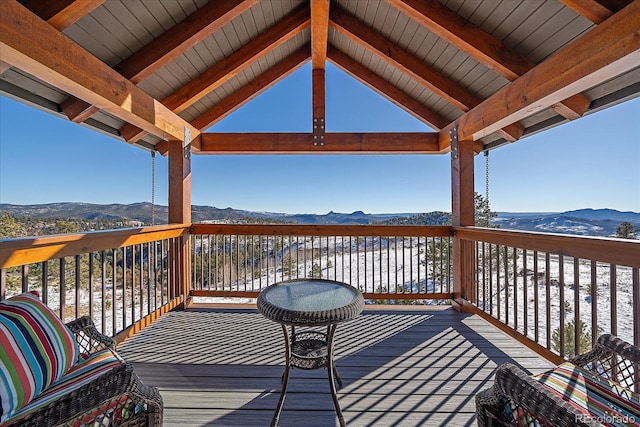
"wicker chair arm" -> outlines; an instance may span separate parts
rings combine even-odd
[[[19,421],[19,425],[24,427],[67,424],[71,425],[73,420],[80,419],[87,413],[93,414],[109,407],[122,407],[122,412],[127,411],[131,412],[136,405],[146,405],[146,409],[127,420],[127,425],[144,426],[162,426],[162,397],[156,388],[144,385],[133,371],[132,365],[124,363],[102,375],[91,382],[67,394],[32,413],[27,417]],[[121,397],[126,395],[130,399],[129,404],[133,407],[124,407]]]
[[[76,336],[76,339],[80,347],[81,353],[91,354],[106,348],[108,348],[115,352],[116,346],[115,340],[99,332],[96,327],[92,319],[88,316],[83,316],[66,324]]]
[[[637,347],[611,334],[603,334],[598,339],[593,349],[583,354],[577,356],[570,360],[574,364],[582,367],[596,360],[601,361],[613,355],[616,355],[632,363],[640,363],[640,348]]]
[[[601,426],[596,421],[583,416],[580,412],[568,403],[560,399],[548,390],[537,380],[513,364],[505,363],[496,370],[495,386],[498,394],[510,399],[534,417],[545,421],[551,425],[560,427],[565,426]]]
[[[570,360],[573,364],[589,371],[593,374],[605,380],[614,382],[626,388],[633,390],[640,390],[640,348],[628,343],[621,339],[611,334],[605,334],[599,337],[593,349],[586,353],[577,356]]]

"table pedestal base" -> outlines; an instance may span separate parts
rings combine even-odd
[[[285,341],[285,357],[286,361],[285,370],[282,379],[282,386],[279,401],[271,423],[272,427],[276,427],[285,398],[289,379],[290,370],[293,366],[302,369],[310,369],[327,368],[329,384],[334,405],[340,426],[345,427],[344,420],[337,396],[335,381],[341,387],[343,382],[337,371],[333,358],[333,342],[336,325],[328,325],[326,334],[317,331],[295,333],[295,327],[291,327],[291,339],[285,325],[282,325]]]

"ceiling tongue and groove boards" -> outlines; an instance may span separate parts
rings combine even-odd
[[[113,73],[102,85],[120,85],[157,103],[163,118],[203,131],[310,60],[312,66],[313,116],[324,119],[326,59],[440,133],[438,146],[433,144],[433,134],[390,133],[397,143],[392,151],[383,141],[385,134],[327,134],[327,152],[400,152],[449,151],[445,136],[455,121],[459,123],[460,136],[475,141],[475,150],[497,146],[633,96],[640,92],[640,62],[619,44],[610,44],[613,55],[606,56],[595,47],[611,41],[610,33],[633,44],[633,29],[618,30],[605,26],[612,20],[640,22],[634,11],[640,0],[627,7],[628,0],[568,0],[479,2],[475,0],[277,0],[184,0],[180,1],[20,0],[29,10],[24,12],[68,37],[59,47],[85,50],[83,55],[110,68]],[[175,135],[150,126],[149,119],[104,104],[105,98],[68,85],[69,75],[52,80],[49,75],[62,71],[37,58],[25,58],[20,69],[0,51],[0,91],[144,147],[164,152]],[[306,151],[286,144],[307,144],[307,136],[291,138],[260,134],[269,150],[243,143],[248,152]],[[231,153],[234,134],[206,138],[207,146]],[[562,66],[557,58],[564,50],[567,62],[577,55],[600,70],[577,63],[561,75],[552,74]],[[597,37],[585,38],[605,25]],[[2,9],[17,0],[3,0]],[[1,14],[3,25],[14,26]],[[577,43],[581,37],[595,45]],[[342,138],[343,150],[333,146]],[[576,75],[578,69],[590,77]]]
[[[109,67],[68,39],[52,26],[44,21],[16,2],[10,1],[2,1],[0,10],[3,18],[0,22],[0,49],[2,60],[21,70],[25,70],[38,79],[80,98],[91,100],[91,103],[119,118],[133,123],[159,138],[167,140],[183,141],[187,129],[195,137],[199,136],[199,131]]]

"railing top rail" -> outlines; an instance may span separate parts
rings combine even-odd
[[[462,240],[485,242],[513,247],[550,253],[632,267],[640,268],[640,240],[635,240],[614,238],[581,236],[496,229],[477,227],[463,227],[457,226],[453,228],[456,236]]]
[[[5,239],[0,241],[0,268],[5,268],[44,261],[62,257],[144,243],[170,238],[178,237],[189,232],[189,224],[173,224],[160,226],[99,231],[71,234]]]
[[[310,236],[393,236],[448,237],[451,233],[451,226],[437,226],[373,225],[318,225],[278,224],[274,225],[252,224],[192,224],[192,234],[235,235],[280,235],[287,236],[291,235]]]

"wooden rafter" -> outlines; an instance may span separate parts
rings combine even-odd
[[[482,100],[461,87],[454,81],[445,76],[379,33],[374,31],[364,23],[343,9],[332,7],[330,14],[330,25],[349,39],[371,51],[386,61],[410,76],[462,111],[467,111],[474,106],[479,104]]]
[[[382,59],[404,72],[445,100],[463,111],[467,111],[482,102],[482,100],[463,88],[459,84],[440,73],[407,51],[378,33],[373,31],[365,24],[344,10],[334,7],[330,13],[330,25],[346,37],[378,55]],[[523,127],[515,122],[504,128],[496,130],[501,136],[509,141],[514,141],[520,138],[524,131]]]
[[[309,47],[307,46],[296,51],[258,76],[241,88],[220,101],[214,107],[192,120],[191,124],[195,127],[203,131],[219,121],[235,110],[272,86],[279,81],[293,72],[306,62],[310,57]]]
[[[427,29],[495,71],[511,82],[537,65],[503,43],[480,28],[455,13],[437,0],[386,0],[393,6],[407,15]],[[558,113],[571,120],[581,117],[588,109],[591,100],[580,93],[553,107]]]
[[[134,83],[138,83],[194,46],[208,36],[228,23],[233,19],[257,4],[259,0],[217,0],[208,3],[200,9],[156,38],[151,42],[118,64],[114,68]]]
[[[180,113],[206,95],[232,78],[264,55],[273,50],[297,34],[310,24],[309,5],[298,8],[252,41],[222,60],[199,76],[161,101],[165,106],[176,113]],[[127,124],[120,129],[120,133],[128,143],[135,143],[145,135],[135,125]]]
[[[131,123],[162,139],[183,141],[186,127],[194,138],[199,135],[199,131],[118,73],[38,17],[16,1],[1,1],[0,6],[0,60],[12,65],[37,78],[90,103],[122,120]]]
[[[597,0],[559,0],[564,4],[586,18],[596,24],[600,24],[617,12],[626,6],[628,2],[624,0],[617,1]]]
[[[229,80],[262,56],[270,52],[296,35],[309,25],[310,21],[309,6],[305,5],[297,9],[250,42],[219,62],[201,75],[163,100],[163,104],[175,112],[179,113],[225,82]]]
[[[403,109],[436,130],[440,130],[450,123],[448,120],[439,114],[435,112],[405,92],[392,85],[381,77],[366,67],[335,48],[330,46],[328,49],[328,59],[341,69]]]
[[[315,140],[317,144],[322,145],[323,144],[325,129],[326,90],[325,79],[325,65],[327,53],[328,30],[329,14],[329,0],[311,0],[311,48],[312,70],[312,114],[313,118],[312,125]]]
[[[209,3],[183,20],[113,67],[124,76],[136,84],[143,80],[154,72],[161,68],[245,11],[256,4],[258,0],[222,0]],[[71,98],[64,102],[68,111],[97,111],[84,101],[76,98]],[[127,142],[134,142],[145,135],[127,125],[121,132]]]
[[[457,120],[459,140],[477,140],[501,127],[525,118],[558,102],[635,68],[640,67],[640,28],[637,24],[640,20],[640,1],[635,1],[588,33],[566,46],[517,80],[500,90],[474,109],[464,114]],[[449,131],[453,124],[440,131],[440,148],[449,144]]]
[[[426,28],[451,44],[475,58],[509,80],[512,81],[535,66],[533,62],[509,48],[500,41],[477,26],[466,20],[436,0],[385,0],[392,6],[396,8]]]
[[[422,133],[326,133],[324,146],[314,145],[313,140],[313,134],[307,133],[205,133],[201,134],[201,154],[355,154],[359,153],[394,154],[431,154],[439,152],[438,141],[438,132],[424,132]]]
[[[61,103],[60,107],[62,111],[67,117],[71,121],[77,123],[82,123],[90,117],[99,110],[97,107],[73,97],[71,97]]]
[[[296,51],[251,81],[241,88],[222,100],[209,110],[192,120],[191,123],[194,127],[203,131],[222,119],[232,112],[264,91],[297,69],[310,59],[310,48],[307,46]],[[169,144],[162,141],[156,145],[156,150],[163,155],[168,154]],[[200,141],[199,140],[191,147],[194,152],[200,152]]]
[[[5,62],[1,61],[0,62],[0,75],[4,74],[4,72],[11,68],[11,65]]]
[[[327,52],[328,29],[329,15],[329,0],[311,0],[311,45],[312,69],[324,69]]]
[[[27,8],[58,30],[61,31],[68,27],[80,19],[85,16],[104,3],[105,0],[29,0],[26,4]]]

